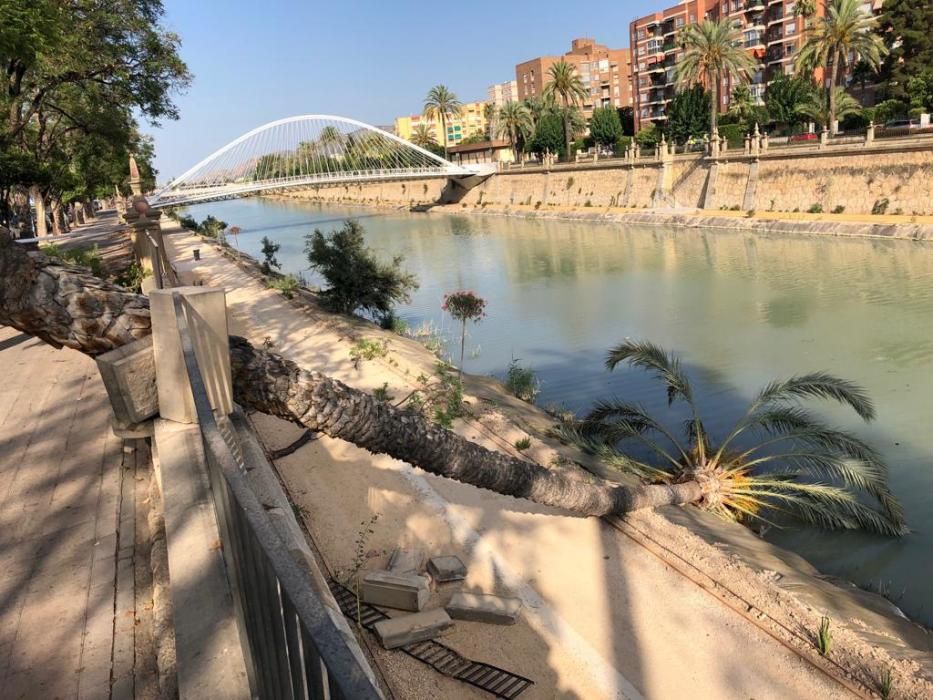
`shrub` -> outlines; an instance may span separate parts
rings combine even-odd
[[[399,335],[406,335],[409,330],[409,324],[404,319],[400,317],[393,311],[390,311],[381,317],[379,323],[381,328],[392,331]]]
[[[218,238],[227,227],[227,223],[221,220],[217,219],[213,216],[209,214],[201,223],[196,230],[203,235],[212,238]]]
[[[107,278],[107,271],[96,244],[91,248],[81,248],[63,249],[55,243],[41,246],[40,250],[50,257],[56,258],[71,264],[87,268],[97,277]]]
[[[184,228],[196,232],[199,230],[199,225],[197,221],[192,217],[188,215],[183,215],[178,218],[178,223]]]
[[[515,441],[514,444],[515,447],[518,451],[523,452],[531,447],[531,441],[529,437],[525,437]]]
[[[142,282],[146,277],[152,275],[151,271],[144,270],[138,262],[133,262],[130,266],[115,278],[114,282],[128,290],[137,293],[141,293],[141,286]]]
[[[350,348],[349,355],[354,364],[354,368],[358,369],[363,361],[371,361],[378,357],[385,357],[388,353],[388,340],[376,341],[378,340],[360,339]]]
[[[815,214],[823,213],[823,209],[822,205],[818,203],[814,203],[808,208],[808,213]]]
[[[717,128],[721,137],[725,138],[730,149],[744,148],[745,125],[741,124],[726,124]]]
[[[389,393],[388,388],[388,383],[384,382],[383,386],[377,388],[373,390],[373,395],[376,400],[384,403],[388,403],[394,399],[394,396]]]
[[[513,358],[510,363],[507,374],[505,385],[511,394],[523,401],[534,403],[540,390],[540,383],[534,370],[530,368],[522,367],[519,359]]]
[[[285,298],[290,299],[294,297],[295,293],[299,287],[298,279],[292,274],[287,275],[271,280],[267,283],[269,288],[278,290]]]
[[[881,215],[885,214],[889,205],[889,201],[888,198],[879,198],[873,205],[871,213],[874,215]]]
[[[828,656],[831,650],[833,638],[830,629],[830,618],[825,616],[821,618],[821,623],[817,638],[817,648],[821,655]]]
[[[264,274],[268,274],[273,268],[280,269],[280,265],[275,256],[280,249],[280,244],[275,243],[264,235],[261,242],[262,244],[261,251],[264,259],[261,265]]]
[[[305,252],[312,268],[321,273],[329,286],[320,294],[325,307],[337,312],[351,314],[361,310],[374,316],[387,314],[396,303],[409,301],[411,292],[418,287],[416,277],[399,269],[404,257],[396,255],[389,264],[380,262],[364,242],[363,228],[356,220],[347,220],[341,228],[327,234],[317,230],[306,238]]]
[[[841,205],[837,205],[832,211],[833,214],[840,214],[844,213],[845,210],[845,206]]]

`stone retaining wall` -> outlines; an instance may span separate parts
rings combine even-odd
[[[912,215],[933,215],[933,148],[914,145],[908,148],[857,148],[799,155],[771,152],[760,159],[756,182],[748,182],[753,160],[741,154],[722,158],[708,208],[787,212],[823,211],[862,214],[882,213]],[[550,171],[506,172],[493,175],[467,193],[458,203],[465,207],[586,207],[667,208],[673,206],[700,209],[709,183],[710,161],[694,156],[679,157],[666,164],[647,160],[634,165],[601,163],[575,167],[560,166]],[[447,181],[443,177],[391,182],[320,187],[284,193],[283,197],[322,201],[398,206],[413,206],[437,203]]]

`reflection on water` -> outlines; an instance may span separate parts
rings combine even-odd
[[[933,625],[933,587],[924,584],[933,578],[933,507],[933,452],[929,430],[933,384],[933,248],[912,242],[781,236],[712,231],[622,227],[618,225],[430,214],[374,214],[361,210],[244,200],[192,207],[196,219],[211,213],[242,228],[240,248],[258,257],[263,234],[283,245],[277,256],[289,272],[305,271],[302,236],[316,227],[335,228],[346,215],[364,219],[368,243],[386,257],[401,253],[422,284],[401,314],[414,325],[428,319],[444,329],[450,325],[439,309],[444,292],[471,287],[488,299],[488,317],[471,329],[467,345],[483,351],[467,361],[467,371],[503,375],[512,356],[534,367],[542,380],[541,404],[558,403],[582,411],[596,398],[616,393],[663,412],[667,402],[655,383],[641,374],[621,370],[609,376],[602,366],[606,348],[626,337],[646,338],[684,353],[712,431],[725,431],[757,388],[773,378],[824,368],[866,385],[877,403],[879,420],[866,428],[840,409],[826,407],[826,417],[859,432],[878,447],[892,466],[892,487],[905,503],[915,533],[899,541],[856,535],[783,530],[770,537],[808,557],[822,570],[904,594],[899,603],[915,617]]]

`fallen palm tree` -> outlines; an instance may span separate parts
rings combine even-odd
[[[584,481],[561,470],[552,470],[499,452],[488,450],[430,421],[415,412],[395,407],[320,373],[304,369],[273,351],[254,347],[245,339],[231,336],[230,352],[235,400],[243,406],[288,420],[318,432],[352,443],[371,452],[385,454],[441,476],[499,493],[589,516],[620,515],[633,511],[665,505],[694,503],[715,510],[722,504],[720,483],[699,470],[684,469],[674,478],[632,487],[603,480]],[[69,347],[93,357],[151,334],[148,299],[100,279],[83,269],[20,247],[0,228],[0,321],[57,347]],[[839,519],[822,523],[844,527],[863,523]],[[901,531],[902,523],[891,521],[887,533]]]

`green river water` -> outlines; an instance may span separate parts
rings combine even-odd
[[[409,214],[245,199],[190,207],[188,212],[199,220],[210,213],[242,229],[236,244],[258,259],[263,234],[282,245],[278,258],[287,272],[302,272],[314,283],[303,254],[304,235],[317,227],[327,230],[354,216],[365,226],[368,244],[386,258],[404,254],[406,268],[417,275],[421,286],[399,313],[414,327],[428,320],[448,333],[452,330],[440,307],[444,292],[471,288],[488,300],[488,317],[468,330],[466,371],[503,376],[512,356],[535,369],[542,383],[538,405],[560,404],[582,412],[597,398],[617,395],[641,403],[672,420],[661,385],[641,372],[625,370],[609,374],[602,365],[607,348],[627,337],[650,340],[682,353],[709,428],[719,435],[730,427],[757,389],[772,379],[822,368],[865,385],[876,403],[879,419],[867,427],[847,412],[822,404],[814,404],[827,418],[869,440],[889,462],[893,492],[904,502],[913,533],[900,539],[802,529],[770,530],[767,538],[804,556],[822,571],[883,592],[913,618],[933,627],[933,246],[923,243],[622,226],[611,224],[444,214]]]

